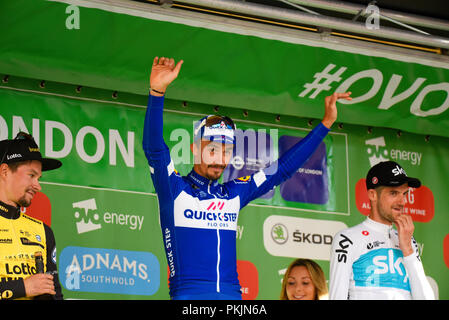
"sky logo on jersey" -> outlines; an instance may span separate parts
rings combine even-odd
[[[400,289],[410,291],[409,278],[403,262],[403,253],[398,249],[391,249],[382,248],[368,252],[361,256],[353,265],[353,270],[355,285],[363,287],[387,287]]]

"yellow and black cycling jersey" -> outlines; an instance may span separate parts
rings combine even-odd
[[[62,292],[57,273],[56,260],[56,251],[54,235],[51,229],[41,221],[20,212],[20,208],[8,205],[0,201],[0,299],[17,299],[26,297],[24,279],[32,275],[37,273],[35,262],[35,252],[41,251],[44,264],[44,272],[53,273],[56,295],[52,296],[48,295],[39,296],[39,298],[58,299],[62,299]]]

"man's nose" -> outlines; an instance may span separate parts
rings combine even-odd
[[[226,163],[227,155],[226,151],[222,152],[222,156],[221,159],[222,157],[222,162],[223,164]]]
[[[403,205],[405,205],[407,202],[407,198],[406,197],[408,196],[405,195],[401,197],[401,202],[399,202]]]
[[[36,181],[33,185],[33,188],[39,192],[39,190],[40,192],[42,188],[39,182],[40,181]]]

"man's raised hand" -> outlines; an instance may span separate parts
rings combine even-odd
[[[173,58],[160,57],[162,58],[154,57],[150,78],[150,88],[157,91],[151,91],[151,95],[162,96],[165,92],[168,86],[172,81],[176,79],[183,63],[183,60],[180,60],[176,65]]]
[[[399,241],[399,246],[402,252],[404,257],[414,253],[411,243],[414,230],[414,226],[413,221],[411,216],[406,214],[400,214],[394,222],[397,228]]]
[[[337,117],[337,112],[336,103],[338,99],[353,100],[350,96],[352,92],[347,92],[343,93],[335,93],[325,98],[325,113],[322,121],[323,125],[330,129],[333,123],[336,121]]]

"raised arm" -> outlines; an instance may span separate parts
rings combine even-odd
[[[330,96],[325,97],[325,113],[322,121],[321,122],[323,125],[329,129],[331,128],[332,124],[336,121],[337,117],[337,112],[336,103],[338,99],[353,100],[350,96],[352,92],[347,92],[343,93],[335,93]]]
[[[145,117],[143,135],[143,149],[147,158],[150,169],[152,181],[158,195],[160,206],[164,203],[169,203],[169,199],[173,196],[173,190],[172,186],[175,182],[174,167],[171,159],[169,150],[163,139],[163,115],[164,95],[168,85],[178,76],[183,60],[179,61],[176,65],[173,59],[156,57],[153,62],[150,79],[150,83],[151,89],[149,97],[148,106]]]
[[[252,179],[248,180],[246,184],[238,183],[242,189],[247,189],[241,191],[242,196],[241,207],[243,207],[251,201],[261,196],[276,186],[290,178],[311,156],[327,134],[337,117],[337,112],[336,103],[338,99],[342,99],[351,100],[350,91],[345,93],[337,93],[325,98],[325,111],[323,119],[319,125],[318,125],[304,138],[287,151],[282,157],[268,167],[252,175]]]
[[[150,78],[150,93],[144,126],[143,139],[143,148],[148,159],[149,159],[151,153],[156,153],[162,151],[167,148],[163,140],[163,107],[165,91],[170,83],[175,80],[179,73],[183,60],[179,61],[175,66],[175,60],[163,57],[162,58],[154,57]]]

